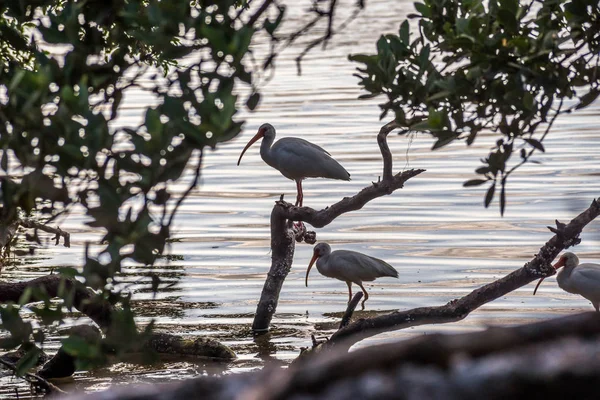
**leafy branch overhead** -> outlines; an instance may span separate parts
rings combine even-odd
[[[484,164],[475,171],[481,177],[465,182],[465,187],[490,183],[484,202],[487,208],[499,188],[501,214],[506,204],[505,188],[508,177],[519,167],[530,160],[535,150],[545,152],[543,142],[558,115],[587,107],[600,95],[600,13],[598,1],[589,0],[520,2],[516,0],[464,1],[427,0],[414,4],[418,13],[409,15],[416,23],[416,34],[407,21],[402,22],[398,34],[383,35],[377,43],[377,54],[369,55],[364,54],[352,55],[350,59],[361,64],[356,75],[367,92],[362,99],[384,95],[388,100],[380,105],[384,119],[390,112],[403,132],[416,131],[428,133],[436,139],[433,150],[458,140],[472,144],[481,132],[491,131],[499,137],[488,155],[480,161]]]
[[[136,329],[129,303],[130,295],[118,277],[122,262],[128,259],[141,264],[152,264],[164,251],[173,218],[183,200],[198,183],[203,149],[237,136],[244,121],[234,117],[243,104],[236,93],[247,93],[246,107],[252,110],[258,105],[259,97],[251,70],[244,63],[254,34],[265,30],[265,14],[272,2],[256,10],[237,0],[199,1],[73,1],[43,0],[32,3],[11,1],[0,4],[0,188],[0,226],[10,226],[24,215],[42,217],[49,221],[66,212],[75,204],[83,205],[89,225],[105,232],[101,244],[86,256],[82,270],[62,269],[61,273],[67,277],[82,276],[87,286],[97,290],[97,300],[120,304],[123,308],[113,318],[121,321],[120,330],[136,341]],[[144,96],[154,105],[136,117],[123,109],[123,98],[131,93]],[[40,293],[46,311],[44,323],[62,320],[62,308],[51,303],[48,296]],[[5,347],[44,340],[37,327],[18,341],[4,342]],[[178,180],[189,186],[181,193],[168,184]],[[69,309],[69,289],[59,293]],[[161,283],[153,278],[152,288],[155,292]],[[183,174],[191,166],[192,178]],[[13,319],[23,322],[16,312]],[[8,322],[2,317],[4,329]]]

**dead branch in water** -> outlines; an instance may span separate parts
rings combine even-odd
[[[341,349],[314,356],[306,362],[283,369],[268,368],[264,370],[221,377],[202,377],[181,382],[158,385],[126,386],[86,395],[86,400],[133,400],[143,398],[149,400],[171,400],[185,398],[209,398],[215,400],[259,400],[355,398],[370,398],[418,400],[425,398],[448,400],[556,398],[595,398],[600,374],[600,318],[594,311],[515,327],[495,327],[472,333],[426,335],[403,341],[359,349],[349,353]],[[66,399],[79,399],[75,394]]]
[[[396,190],[402,188],[407,181],[425,171],[421,169],[413,169],[392,175],[392,155],[387,144],[387,137],[389,133],[399,126],[393,121],[382,127],[377,138],[383,161],[383,179],[366,187],[352,197],[346,197],[330,206],[318,211],[308,207],[297,207],[280,199],[276,202],[271,214],[270,224],[271,228],[271,240],[272,260],[270,269],[264,284],[252,327],[253,331],[258,333],[267,331],[277,307],[280,292],[284,281],[291,269],[295,250],[295,240],[298,233],[292,227],[291,221],[298,221],[305,222],[317,228],[325,227],[336,218],[345,213],[361,209],[367,203],[379,197],[391,194]],[[315,238],[314,233],[301,230],[299,234],[304,238],[309,237],[311,243]]]
[[[41,292],[46,294],[49,298],[56,297],[61,290],[73,291],[73,307],[89,317],[105,332],[111,328],[112,314],[116,311],[115,307],[106,300],[98,298],[94,292],[75,279],[53,274],[23,282],[5,283],[0,283],[0,303],[11,302],[18,303],[22,295],[28,288],[39,289],[38,291],[34,290],[28,302],[35,302],[45,299],[37,297],[36,293]],[[142,346],[143,351],[155,352],[159,354],[174,354],[228,360],[235,359],[235,353],[228,347],[214,340],[201,338],[193,340],[170,334],[153,332]],[[45,364],[41,372],[44,377],[61,377],[70,376],[75,370],[75,359],[61,349]],[[101,335],[90,326],[77,327],[75,335],[91,341],[100,340]]]
[[[454,322],[465,318],[473,311],[483,305],[507,294],[539,278],[553,275],[555,271],[551,264],[561,251],[575,245],[580,242],[579,235],[584,227],[600,215],[600,204],[595,199],[588,208],[566,225],[556,221],[557,228],[548,227],[555,234],[539,251],[532,260],[519,269],[498,280],[477,289],[465,296],[451,301],[445,305],[434,307],[422,307],[404,311],[398,311],[388,314],[366,319],[361,319],[339,330],[324,345],[329,347],[343,343],[345,348],[363,339],[383,332],[408,328],[414,326]]]
[[[33,229],[55,234],[54,241],[55,239],[55,245],[59,245],[61,236],[63,238],[63,242],[65,247],[70,247],[70,234],[64,231],[57,227],[55,228],[30,220],[23,219],[19,219],[17,222],[19,226],[29,229]]]

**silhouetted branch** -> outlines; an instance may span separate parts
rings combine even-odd
[[[204,377],[163,385],[124,386],[85,396],[90,400],[133,400],[143,398],[149,400],[169,400],[200,397],[221,400],[229,399],[266,400],[301,398],[308,400],[339,398],[392,398],[402,400],[420,400],[424,398],[473,400],[484,398],[496,399],[513,398],[521,399],[538,398],[595,398],[600,374],[600,319],[596,313],[589,312],[516,327],[496,327],[472,333],[427,335],[408,340],[363,348],[352,352],[337,351],[316,355],[311,359],[286,369],[268,369],[218,378]]]
[[[383,332],[402,329],[414,326],[454,322],[465,318],[469,313],[483,305],[507,294],[539,278],[553,275],[555,271],[551,264],[561,251],[579,243],[579,235],[584,227],[600,215],[600,204],[595,199],[587,209],[567,224],[562,224],[557,221],[557,228],[550,228],[555,234],[540,250],[535,257],[521,268],[498,280],[475,290],[464,297],[454,300],[443,306],[418,308],[405,311],[398,311],[377,317],[359,320],[336,332],[325,345],[329,347],[341,343],[347,347],[365,338]]]
[[[70,247],[70,234],[64,231],[59,228],[53,228],[49,226],[31,220],[21,219],[16,220],[19,225],[25,228],[32,229],[40,230],[46,232],[55,234],[55,245],[58,245],[61,237],[63,238],[65,248],[66,247]]]
[[[318,211],[308,207],[297,207],[284,201],[276,202],[275,208],[278,208],[278,217],[288,219],[294,221],[303,221],[317,228],[324,227],[341,215],[348,212],[358,210],[372,200],[393,193],[394,191],[403,187],[406,181],[426,171],[422,169],[412,169],[401,172],[392,177],[391,180],[383,180],[368,186],[352,197],[346,197],[334,204],[324,209]]]
[[[357,292],[349,303],[340,323],[339,329],[341,329],[348,325],[355,309],[363,296],[363,292]]]
[[[265,0],[261,5],[250,18],[248,21],[247,25],[251,27],[253,26],[264,13],[273,2],[273,0]]]
[[[257,333],[268,331],[272,317],[276,310],[281,287],[292,266],[296,234],[298,233],[304,237],[309,233],[303,230],[296,232],[292,227],[291,221],[300,221],[305,222],[317,228],[325,226],[342,214],[360,209],[371,200],[393,193],[397,189],[402,188],[407,180],[425,171],[421,169],[408,170],[386,178],[385,168],[392,168],[392,156],[387,143],[387,134],[397,127],[394,123],[388,123],[381,130],[377,138],[384,162],[384,179],[365,188],[352,197],[346,197],[334,204],[319,211],[313,209],[309,207],[297,207],[280,199],[275,205],[272,211],[270,223],[271,229],[271,244],[272,256],[271,267],[267,276],[252,326],[253,331]],[[315,239],[315,235],[308,235],[311,242]]]
[[[38,375],[31,373],[26,373],[21,377],[32,385],[37,389],[41,389],[47,394],[57,394],[55,393],[65,394],[67,393],[46,380]],[[11,370],[14,372],[18,371],[16,365],[10,362],[0,358],[0,364]]]
[[[569,336],[576,336],[580,338],[596,338],[600,331],[600,319],[597,314],[592,312],[514,327],[495,327],[479,332],[455,334],[437,334],[422,336],[400,342],[369,347],[348,353],[341,352],[322,354],[310,361],[270,374],[267,384],[260,384],[260,389],[244,399],[266,400],[287,398],[292,395],[299,397],[316,393],[327,393],[345,382],[346,388],[355,391],[353,398],[362,398],[356,385],[351,385],[361,377],[380,375],[376,382],[389,382],[388,390],[395,391],[407,386],[407,381],[397,378],[402,368],[424,366],[421,377],[428,376],[421,382],[429,382],[432,388],[434,382],[440,383],[439,374],[445,375],[450,379],[461,370],[459,359],[468,360],[477,365],[476,359],[498,354],[494,363],[502,368],[487,368],[463,370],[463,375],[471,375],[472,380],[480,379],[479,385],[469,379],[473,387],[479,387],[479,396],[486,387],[485,382],[500,374],[502,385],[510,388],[511,375],[518,374],[523,378],[535,371],[544,371],[543,378],[546,384],[555,379],[556,375],[538,365],[531,369],[521,368],[525,359],[529,365],[533,355],[567,373],[572,372],[573,352],[565,352],[560,360],[554,359],[548,354],[549,342]],[[443,387],[446,395],[439,398],[463,398],[457,388]],[[381,380],[381,371],[391,375],[391,381]],[[594,368],[600,363],[588,361],[587,370]],[[511,353],[512,349],[521,349],[533,345],[533,349]],[[532,384],[526,378],[521,390],[530,389],[525,383]],[[389,398],[379,392],[376,398]],[[570,362],[565,362],[564,357],[571,357]],[[594,340],[598,352],[600,344]],[[495,393],[493,398],[504,398]],[[579,347],[586,342],[578,342]],[[457,396],[449,396],[450,391]],[[408,396],[400,398],[414,398]],[[591,377],[600,375],[596,373]]]

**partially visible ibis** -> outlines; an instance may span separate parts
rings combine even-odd
[[[553,267],[557,270],[564,267],[561,271],[558,272],[556,280],[560,288],[570,293],[577,294],[591,301],[597,312],[600,312],[600,264],[588,263],[579,264],[579,259],[573,252],[566,252],[560,257],[558,261]],[[546,278],[541,278],[534,291],[534,296],[537,290],[541,283]]]
[[[352,298],[352,283],[357,284],[361,288],[365,298],[362,302],[362,309],[364,309],[364,303],[369,297],[367,292],[363,285],[363,281],[372,281],[380,277],[391,277],[398,278],[398,272],[393,267],[383,260],[363,254],[358,252],[346,250],[337,250],[332,252],[329,244],[322,242],[315,246],[313,252],[313,256],[309,264],[306,274],[305,284],[308,286],[308,279],[309,273],[316,260],[317,270],[324,276],[337,279],[346,282],[349,292],[349,303]]]
[[[249,147],[257,141],[262,138],[260,153],[262,159],[270,166],[280,171],[283,176],[296,182],[297,190],[296,206],[302,206],[303,202],[302,180],[306,178],[315,178],[319,177],[342,180],[350,180],[350,174],[325,150],[319,146],[300,138],[283,138],[273,144],[276,135],[275,128],[271,125],[266,123],[261,125],[257,133],[247,144],[240,155],[237,165],[239,165],[244,154]]]

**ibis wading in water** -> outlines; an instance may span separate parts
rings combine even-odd
[[[239,165],[244,154],[249,147],[257,141],[262,138],[260,153],[262,159],[270,166],[280,171],[283,176],[296,182],[297,190],[296,206],[303,206],[302,180],[306,178],[315,178],[319,177],[342,180],[350,180],[350,174],[324,149],[303,139],[297,138],[283,138],[273,144],[276,135],[275,128],[268,123],[261,125],[256,135],[250,140],[241,153],[237,164]]]
[[[352,283],[357,284],[362,289],[364,296],[362,303],[362,309],[369,296],[362,283],[364,281],[372,281],[377,278],[386,276],[398,278],[398,272],[390,265],[384,261],[361,253],[347,250],[337,250],[332,252],[329,244],[325,243],[319,243],[314,248],[313,256],[309,264],[306,274],[305,284],[308,286],[308,279],[309,273],[316,260],[317,270],[324,276],[337,279],[346,282],[349,292],[349,302],[352,298]]]
[[[553,267],[557,270],[564,267],[557,275],[556,279],[560,288],[570,293],[577,294],[591,301],[596,310],[600,313],[600,264],[589,263],[579,264],[579,259],[574,253],[566,252],[560,257],[558,261]],[[534,295],[540,285],[544,278],[541,278],[534,291]]]

